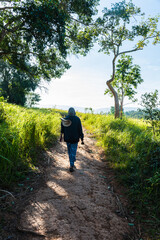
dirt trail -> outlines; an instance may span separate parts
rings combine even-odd
[[[96,147],[93,139],[85,135],[85,145],[79,144],[77,155],[76,167],[76,171],[72,173],[68,172],[69,164],[67,152],[66,143],[58,143],[55,148],[51,149],[47,154],[48,162],[48,166],[45,173],[46,179],[45,185],[40,188],[34,195],[23,211],[20,216],[18,227],[22,232],[22,240],[39,240],[43,239],[48,240],[120,240],[135,239],[131,232],[133,227],[129,226],[128,221],[125,215],[124,208],[120,201],[121,196],[114,193],[110,183],[113,176],[110,172],[106,165],[106,162],[102,161],[102,156],[100,150]]]

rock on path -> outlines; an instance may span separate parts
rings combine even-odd
[[[65,143],[58,143],[55,148],[51,149],[48,153],[48,166],[45,173],[46,179],[45,185],[40,188],[34,195],[28,206],[27,205],[22,213],[21,213],[18,227],[23,233],[23,240],[39,240],[43,239],[48,240],[117,240],[132,239],[127,237],[130,233],[131,229],[126,218],[117,214],[119,207],[117,203],[117,195],[111,191],[108,181],[107,169],[106,162],[102,161],[100,151],[92,138],[85,136],[85,145],[79,144],[77,155],[76,167],[77,169],[72,173],[69,172],[69,163],[66,145]]]

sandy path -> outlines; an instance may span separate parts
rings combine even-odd
[[[46,180],[45,185],[40,188],[34,195],[28,206],[27,205],[21,214],[18,228],[23,231],[23,240],[36,240],[40,239],[51,240],[121,240],[132,239],[131,229],[125,216],[120,216],[120,207],[117,203],[117,196],[111,190],[109,183],[109,169],[107,169],[106,163],[101,160],[101,155],[98,148],[94,144],[94,140],[85,135],[85,145],[79,144],[77,155],[76,167],[77,167],[76,171],[72,173],[68,172],[69,164],[67,152],[66,143],[58,143],[55,148],[51,149],[48,153],[49,164],[46,170]],[[32,232],[37,233],[38,235],[30,233]]]

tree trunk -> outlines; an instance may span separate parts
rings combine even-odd
[[[119,104],[118,95],[114,88],[112,86],[110,82],[111,81],[107,81],[107,85],[109,89],[110,89],[113,94],[115,103],[115,118],[119,118]]]
[[[124,96],[123,83],[122,84],[121,88],[122,86],[122,92],[121,105],[121,109],[120,118],[122,119],[123,112],[123,108]]]
[[[115,105],[115,118],[119,118],[119,101],[117,92],[115,90],[111,84],[111,83],[114,79],[115,75],[115,61],[118,55],[115,55],[113,59],[112,64],[113,69],[112,78],[106,82],[106,83],[108,87],[111,91],[114,97]]]
[[[120,117],[122,120],[123,110],[123,98],[121,102],[121,108]]]

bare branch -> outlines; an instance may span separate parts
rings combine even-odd
[[[83,22],[70,16],[70,20],[71,18],[72,20],[81,24],[85,26],[95,26],[96,28],[96,24],[92,23],[88,23],[86,24]]]
[[[16,198],[12,195],[14,194],[12,194],[9,192],[5,190],[2,190],[0,189],[1,192],[7,193],[7,194],[12,196],[13,199],[14,197],[14,199]]]
[[[8,10],[9,9],[13,9],[15,7],[2,7],[4,8],[0,8],[0,11]]]
[[[111,29],[111,39],[113,47],[114,57],[116,54],[116,50],[115,45],[117,44],[114,43],[113,36],[113,29]]]
[[[18,231],[26,233],[31,233],[38,236],[44,237],[46,236],[38,232],[27,229],[23,229],[18,226],[17,229]]]
[[[117,48],[117,53],[116,53],[118,57],[119,53],[119,49],[120,45],[118,45]]]
[[[118,55],[129,53],[134,52],[139,50],[143,50],[143,48],[137,48],[139,47],[136,48],[131,50],[120,52]]]
[[[106,82],[109,83],[113,81],[115,76],[115,62],[118,55],[115,55],[112,61],[112,78],[111,79]]]

